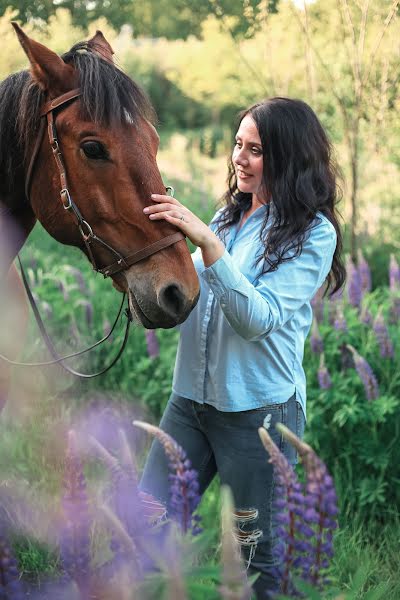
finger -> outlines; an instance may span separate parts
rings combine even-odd
[[[180,206],[180,205],[179,201],[172,197],[167,195],[153,194],[151,194],[151,198],[154,202],[165,203],[167,202],[176,206]]]
[[[146,207],[143,210],[144,213],[149,214],[156,213],[156,212],[172,210],[176,209],[176,207],[169,203],[161,203],[163,204],[159,204]]]
[[[186,218],[183,214],[176,211],[166,210],[168,211],[161,211],[154,213],[149,214],[149,218],[152,220],[159,220],[163,219],[170,220],[176,220],[182,223],[186,223],[188,222]]]

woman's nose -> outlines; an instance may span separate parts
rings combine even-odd
[[[248,164],[248,161],[245,155],[240,151],[235,155],[234,159],[234,163],[238,165],[243,165]]]

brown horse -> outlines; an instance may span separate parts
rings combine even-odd
[[[11,75],[0,84],[0,240],[3,247],[0,268],[0,283],[5,281],[6,272],[38,219],[49,234],[61,243],[79,247],[88,257],[97,271],[112,278],[115,288],[128,293],[131,313],[147,328],[170,328],[184,321],[196,303],[199,291],[197,276],[185,241],[176,228],[164,222],[151,222],[143,213],[143,208],[150,203],[150,193],[166,193],[156,162],[156,156],[159,138],[153,125],[154,113],[148,100],[137,84],[114,65],[112,49],[100,31],[89,41],[77,44],[61,57],[46,47],[28,37],[17,24],[12,23],[30,63],[30,70]]]

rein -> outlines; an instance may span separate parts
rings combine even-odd
[[[84,243],[93,268],[97,272],[101,273],[106,278],[120,272],[163,249],[168,247],[185,238],[180,231],[165,237],[125,257],[101,238],[96,235],[90,225],[84,218],[72,198],[68,188],[67,176],[62,154],[60,147],[53,113],[56,109],[63,108],[69,103],[74,101],[82,95],[79,89],[74,89],[46,103],[41,111],[41,119],[38,133],[29,165],[25,185],[25,192],[28,202],[35,165],[46,127],[46,122],[42,117],[46,117],[48,137],[58,171],[60,182],[60,198],[64,209],[70,213],[77,225]],[[53,359],[45,362],[29,363],[14,361],[1,354],[0,359],[12,365],[25,366],[45,366],[59,363],[70,374],[83,378],[92,378],[103,374],[116,364],[126,346],[132,319],[128,307],[125,311],[127,322],[123,342],[117,354],[109,365],[96,373],[90,374],[81,373],[73,369],[64,363],[65,360],[88,352],[108,339],[114,330],[121,314],[126,294],[124,294],[117,316],[109,333],[100,340],[84,350],[61,357],[57,352],[46,330],[28,283],[21,261],[18,255],[22,279],[25,289],[42,337]],[[112,253],[116,261],[103,268],[98,267],[92,251],[93,242],[100,244]],[[169,186],[170,191],[173,197],[173,188]]]

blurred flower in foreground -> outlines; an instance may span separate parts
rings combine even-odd
[[[379,394],[379,388],[377,380],[370,366],[366,360],[356,351],[354,347],[349,344],[348,343],[347,348],[352,352],[354,361],[355,368],[363,383],[367,398],[370,401],[378,398]]]
[[[191,462],[187,457],[185,452],[171,436],[157,427],[144,422],[135,420],[133,424],[144,429],[156,437],[162,445],[168,458],[171,471],[170,479],[171,483],[170,494],[170,508],[168,516],[178,522],[183,532],[192,532],[194,536],[201,531],[199,524],[199,516],[194,514],[200,501],[198,477],[197,472],[191,468]]]
[[[4,538],[0,534],[0,598],[6,600],[22,600],[27,596],[23,591],[22,584],[19,575],[17,563],[13,556],[10,548]]]
[[[311,447],[303,442],[281,423],[276,426],[282,434],[297,450],[302,460],[306,474],[306,483],[300,483],[292,467],[274,443],[265,428],[259,428],[260,438],[270,456],[270,462],[274,465],[278,488],[276,493],[278,514],[277,516],[280,526],[276,532],[280,540],[274,550],[278,563],[278,568],[282,583],[281,590],[284,594],[298,595],[295,585],[295,578],[297,577],[321,589],[327,584],[326,571],[329,565],[329,560],[333,555],[332,532],[337,526],[336,518],[338,513],[337,500],[332,479],[329,474],[324,463],[320,460]]]
[[[63,569],[76,583],[82,597],[88,597],[90,588],[90,540],[91,518],[89,511],[89,500],[86,489],[86,483],[83,473],[81,461],[78,455],[75,431],[70,431],[68,435],[68,443],[64,481],[64,494],[62,500],[62,524],[60,536],[60,556]]]
[[[251,596],[251,588],[248,582],[240,554],[240,546],[234,534],[235,527],[233,498],[230,489],[226,486],[221,486],[221,522],[222,528],[221,551],[222,573],[222,582],[219,590],[222,598],[225,600],[249,600]]]

